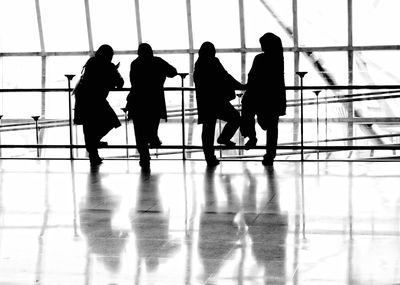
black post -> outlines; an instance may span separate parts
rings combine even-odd
[[[181,111],[182,129],[182,159],[185,160],[186,160],[186,154],[185,134],[185,110],[184,91],[183,89],[184,85],[184,78],[189,74],[187,73],[178,73],[178,74],[181,78],[181,88],[182,86],[181,95]]]
[[[36,143],[38,147],[39,145],[39,135],[38,120],[40,116],[31,116],[34,121],[35,121],[36,137]],[[39,148],[37,148],[37,156],[39,159],[40,155]]]
[[[303,78],[307,72],[296,72],[296,73],[300,78],[300,88],[301,86],[300,92],[301,90],[300,94],[301,98],[300,97],[301,121],[301,143],[301,161],[304,161],[304,124],[303,119],[304,121],[303,103]]]
[[[124,107],[120,109],[124,112],[125,124],[126,141],[127,148],[126,149],[126,154],[127,158],[129,158],[129,154],[128,139],[128,122],[127,113],[127,109],[128,108]]]
[[[69,110],[68,115],[69,113],[69,128],[70,146],[70,159],[74,159],[73,154],[72,146],[73,144],[73,134],[72,125],[72,111],[71,92],[71,81],[74,77],[76,75],[68,74],[64,76],[66,76],[68,80],[68,96]]]

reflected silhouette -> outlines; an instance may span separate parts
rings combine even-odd
[[[233,221],[236,213],[239,207],[239,203],[232,188],[230,175],[217,176],[215,172],[215,168],[207,168],[204,177],[204,183],[205,207],[200,214],[198,250],[204,270],[204,276],[210,276],[218,272],[224,265],[235,244],[240,238],[238,235],[238,228]],[[218,204],[217,193],[221,190],[226,196],[227,200],[222,208]],[[216,183],[216,177],[222,178],[221,184],[223,189],[218,189]]]
[[[231,140],[238,128],[240,123],[240,117],[239,113],[232,105],[230,101],[236,97],[235,93],[235,89],[241,89],[245,87],[228,73],[215,55],[216,51],[214,45],[210,42],[204,42],[199,49],[199,56],[195,64],[194,73],[194,79],[196,91],[196,96],[198,112],[198,123],[203,125],[201,134],[204,155],[208,165],[213,166],[217,165],[219,162],[214,153],[214,141],[216,120],[220,119],[227,122],[217,140],[217,143],[232,147],[236,144]]]
[[[287,214],[281,211],[279,201],[279,192],[275,172],[272,166],[265,169],[267,177],[268,201],[262,213],[258,216],[253,225],[249,227],[248,233],[252,240],[252,249],[253,255],[259,264],[264,267],[264,276],[265,284],[269,284],[272,280],[286,285],[286,241],[288,229],[288,219]]]
[[[74,90],[75,98],[75,103],[74,124],[82,124],[84,135],[86,149],[89,154],[90,163],[93,165],[99,165],[102,161],[98,153],[98,148],[107,145],[106,141],[101,143],[101,139],[111,130],[120,126],[120,122],[116,114],[108,102],[107,97],[111,89],[123,87],[124,81],[118,71],[119,63],[115,65],[111,62],[114,54],[112,47],[108,45],[101,45],[94,56],[89,59],[84,66],[84,72],[77,86]]]
[[[262,163],[265,165],[272,165],[275,158],[278,138],[278,126],[279,116],[286,115],[286,98],[284,76],[284,61],[282,43],[280,38],[272,33],[266,33],[260,39],[261,48],[263,52],[255,57],[250,71],[248,75],[248,80],[246,86],[246,91],[242,100],[242,111],[241,134],[245,137],[249,138],[245,145],[247,150],[255,146],[257,142],[255,127],[255,117],[257,114],[257,121],[261,128],[267,131],[267,150]]]
[[[128,232],[113,229],[112,222],[113,215],[118,207],[120,202],[116,197],[111,195],[107,189],[102,184],[102,179],[101,175],[98,171],[98,167],[92,167],[88,176],[87,193],[85,200],[80,203],[80,208],[79,212],[80,220],[80,227],[82,232],[86,237],[90,253],[96,255],[100,261],[102,261],[108,270],[112,272],[118,272],[120,266],[121,260],[120,256],[124,248],[128,236]]]
[[[153,55],[152,47],[146,43],[141,43],[138,48],[138,57],[132,61],[130,68],[130,75],[131,89],[127,97],[127,103],[126,108],[128,112],[128,118],[133,120],[136,143],[140,158],[139,165],[146,170],[150,167],[150,160],[149,147],[156,147],[161,145],[161,141],[158,136],[158,129],[161,118],[167,120],[167,115],[164,91],[163,86],[167,77],[173,77],[177,75],[177,70],[163,59]]]
[[[136,212],[131,212],[131,218],[132,228],[135,234],[136,247],[140,265],[143,260],[148,272],[153,272],[157,270],[160,262],[160,258],[168,258],[181,246],[177,243],[173,243],[169,233],[169,214],[163,210],[159,193],[161,189],[159,189],[159,176],[151,174],[143,171],[140,176],[140,180],[138,184],[138,196],[136,200]]]

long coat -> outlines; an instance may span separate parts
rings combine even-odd
[[[200,58],[195,62],[194,78],[196,93],[196,97],[198,112],[198,123],[200,124],[204,122],[204,121],[216,119],[219,111],[226,103],[235,98],[235,89],[239,89],[243,88],[243,85],[230,75],[224,68],[217,57],[208,58]]]
[[[252,108],[257,116],[257,120],[261,126],[265,126],[265,123],[271,119],[286,114],[286,95],[284,77],[284,71],[283,58],[276,57],[267,53],[257,54],[254,60],[250,71],[248,75],[248,79],[246,87],[246,91],[242,100],[243,108]]]
[[[96,57],[92,57],[86,62],[84,74],[81,80],[82,86],[76,94],[75,113],[74,123],[79,124],[88,124],[95,125],[99,132],[106,133],[112,129],[121,126],[120,122],[116,114],[108,102],[107,98],[109,91],[115,88],[122,88],[124,81],[113,63],[104,61]]]
[[[131,63],[130,72],[131,89],[127,97],[127,103],[128,117],[131,119],[140,118],[142,119],[147,116],[151,116],[154,118],[160,118],[167,120],[167,114],[164,91],[163,87],[166,77],[173,77],[178,74],[176,68],[171,65],[161,58],[152,56],[154,57],[146,58],[138,57]]]

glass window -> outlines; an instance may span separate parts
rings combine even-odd
[[[71,74],[75,75],[72,81],[72,88],[74,86],[80,77],[82,68],[86,62],[89,58],[89,56],[51,56],[46,59],[46,88],[67,88],[68,84],[67,78],[64,76],[67,74]]]
[[[318,0],[298,0],[298,21],[299,43],[300,46],[339,46],[347,45],[347,39],[348,35],[347,30],[347,0],[326,0],[322,1]]]
[[[134,1],[130,0],[96,1],[92,0],[90,2],[90,15],[92,23],[92,29],[94,49],[96,50],[103,44],[108,44],[112,46],[114,50],[127,50],[137,49],[138,42],[137,39],[136,16]]]
[[[41,57],[25,56],[14,56],[12,57],[0,57],[0,88],[41,88]]]
[[[360,51],[354,52],[354,84],[359,85],[368,84],[366,85],[378,84],[376,85],[393,84],[400,84],[399,72],[400,60],[400,51],[390,50],[384,51]]]
[[[41,0],[40,3],[43,26],[44,42],[46,51],[77,51],[88,50],[88,41],[86,20],[84,4],[84,1],[78,0],[63,1]]]
[[[348,73],[347,52],[334,52],[314,52],[310,54],[301,53],[300,60],[299,71],[304,71],[308,72],[304,78],[304,85],[330,85],[327,80],[332,80],[333,84],[344,85],[348,85]]]
[[[194,32],[194,45],[197,50],[203,42],[208,41],[212,42],[216,48],[236,48],[240,46],[240,28],[238,6],[238,1],[224,0],[192,0],[193,34]]]
[[[140,2],[140,6],[142,29],[142,37],[143,41],[148,43],[155,49],[186,49],[189,47],[188,36],[188,32],[186,10],[186,6],[185,1],[177,0],[171,0],[167,1],[163,0],[145,0]]]
[[[245,34],[246,36],[246,47],[251,48],[260,48],[259,38],[266,32],[271,32],[280,37],[284,47],[293,46],[293,40],[292,35],[285,30],[286,28],[293,31],[292,24],[293,20],[292,9],[292,0],[282,0],[280,1],[269,1],[269,3],[261,1],[244,1]]]
[[[0,52],[25,52],[40,51],[40,44],[37,19],[36,14],[35,1],[27,0],[22,0],[18,1],[12,0],[0,0]]]
[[[353,37],[354,45],[385,45],[400,44],[400,36],[397,30],[400,25],[400,19],[399,15],[400,7],[400,1],[396,0],[387,0],[383,1],[369,0],[353,0]]]

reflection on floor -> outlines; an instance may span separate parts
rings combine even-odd
[[[97,169],[90,169],[87,161],[58,161],[0,160],[0,284],[39,284],[43,285],[80,284],[263,284],[394,284],[400,282],[400,162],[379,163],[323,162],[277,162],[273,168],[264,168],[260,162],[225,162],[213,169],[206,169],[204,161],[152,161],[152,173],[141,173],[136,161],[107,161]]]

